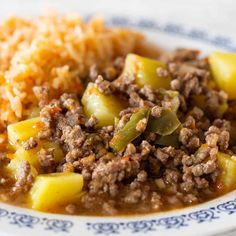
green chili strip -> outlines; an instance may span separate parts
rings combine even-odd
[[[153,117],[150,117],[149,122],[147,129],[148,131],[156,133],[163,136],[169,135],[173,133],[180,125],[181,124],[176,114],[170,110],[168,109],[163,109],[161,116],[157,118]]]
[[[160,136],[156,138],[155,144],[157,144],[161,146],[166,147],[171,146],[177,148],[179,147],[179,134],[177,133],[173,133],[170,135],[164,136]]]
[[[128,144],[138,137],[141,133],[136,128],[138,122],[144,118],[148,119],[150,111],[150,109],[148,108],[140,108],[137,112],[132,115],[130,119],[122,129],[121,129],[116,133],[115,134],[110,142],[110,147],[114,150],[118,152],[123,151]]]

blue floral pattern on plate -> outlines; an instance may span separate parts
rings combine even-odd
[[[132,233],[145,233],[151,231],[158,231],[159,228],[172,229],[177,229],[188,226],[192,223],[202,224],[200,223],[210,222],[214,220],[220,219],[220,217],[224,217],[224,214],[231,214],[236,213],[236,199],[220,204],[215,207],[212,207],[208,209],[204,209],[186,214],[160,218],[148,220],[132,221],[127,222],[113,223],[109,222],[109,223],[103,222],[105,223],[87,223],[88,230],[92,231],[96,234],[105,235],[112,235],[124,233],[128,231]]]
[[[71,221],[54,219],[42,218],[35,216],[34,216],[27,214],[23,214],[15,212],[11,212],[5,209],[0,208],[0,218],[1,220],[5,219],[6,220],[11,224],[21,228],[27,227],[28,228],[34,229],[37,224],[38,227],[38,225],[42,226],[46,230],[48,230],[56,232],[69,232],[69,230],[73,227],[74,223]]]
[[[86,223],[88,230],[93,231],[94,234],[111,235],[119,234],[128,231],[132,233],[145,233],[149,231],[157,231],[159,227],[164,227],[166,229],[177,229],[188,226],[192,222],[199,224],[216,220],[224,216],[225,213],[230,215],[236,213],[236,199],[233,200],[229,201],[210,208],[188,213],[186,216],[186,214],[174,216],[158,218],[157,219],[145,220],[130,221],[115,223],[111,222],[95,223]],[[1,220],[7,220],[11,224],[16,226],[20,228],[25,227],[29,228],[34,229],[36,225],[42,227],[46,230],[57,232],[62,232],[67,233],[71,230],[74,225],[73,221],[54,219],[42,218],[25,214],[20,214],[15,212],[11,212],[4,209],[0,208],[0,216]]]
[[[203,209],[185,214],[167,217],[159,217],[148,220],[127,221],[121,222],[101,222],[91,223],[87,222],[86,225],[88,230],[93,232],[93,234],[108,235],[114,235],[123,233],[127,232],[132,233],[144,233],[152,231],[158,231],[159,228],[170,229],[177,229],[188,226],[192,223],[200,224],[220,219],[220,217],[224,217],[224,214],[228,214],[230,215],[236,213],[236,199],[220,204],[215,207],[211,207],[208,209]],[[74,226],[74,222],[67,220],[52,219],[46,218],[42,218],[34,216],[28,214],[24,214],[13,212],[8,211],[5,209],[0,208],[0,216],[1,220],[7,220],[11,224],[17,227],[21,228],[26,227],[30,229],[34,229],[37,226],[43,227],[43,229],[57,233],[60,232],[69,233]]]
[[[191,39],[200,41],[231,51],[236,51],[236,46],[232,41],[230,38],[224,36],[218,35],[212,35],[205,31],[201,29],[195,28],[188,29],[183,26],[179,24],[169,22],[165,23],[160,23],[147,18],[143,19],[135,19],[126,17],[118,16],[114,16],[112,17],[107,19],[108,24],[116,26],[125,26],[143,29],[146,30],[151,30],[159,32],[163,32],[168,34],[177,35],[182,37],[191,38]],[[87,16],[88,19],[91,16]]]

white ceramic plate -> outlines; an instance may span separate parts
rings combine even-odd
[[[213,50],[221,50],[236,51],[236,33],[234,23],[236,19],[235,11],[236,5],[233,0],[224,1],[218,0],[213,1],[209,0],[188,1],[184,0],[175,1],[167,0],[164,1],[150,0],[141,1],[137,0],[88,0],[84,1],[60,0],[55,1],[29,0],[8,0],[1,4],[0,11],[0,18],[6,17],[7,15],[16,14],[30,17],[42,13],[44,8],[50,8],[55,9],[61,12],[77,12],[87,18],[95,13],[103,16],[106,20],[108,24],[117,26],[125,26],[137,29],[145,33],[150,40],[165,48],[170,49],[177,47],[194,47],[203,50],[204,53],[208,53]],[[126,217],[91,217],[71,216],[47,214],[0,203],[0,236],[21,235],[47,235],[51,236],[58,235],[84,236],[103,235],[111,236],[116,235],[134,236],[143,235],[181,236],[190,235],[206,236],[228,234],[235,235],[234,231],[236,218],[236,190],[222,197],[197,206],[169,212],[138,216]]]

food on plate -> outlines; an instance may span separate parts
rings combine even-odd
[[[236,60],[236,55],[235,53],[215,52],[210,55],[209,59],[211,66],[212,72],[217,83],[220,88],[224,90],[228,94],[229,98],[236,99],[236,90],[235,86],[236,70],[235,66]]]
[[[148,44],[143,35],[129,29],[107,27],[102,20],[95,18],[86,23],[77,15],[68,15],[62,16],[53,14],[30,20],[13,17],[0,24],[0,101],[0,199],[5,202],[46,212],[82,215],[114,215],[137,214],[164,211],[200,203],[215,198],[236,188],[236,93],[234,84],[236,83],[236,54],[227,52],[214,52],[204,58],[198,50],[180,48],[170,52],[161,51]]]
[[[115,96],[111,94],[106,95],[101,92],[103,91],[100,92],[95,83],[89,83],[85,91],[81,100],[85,114],[89,117],[93,115],[94,116],[95,116],[98,121],[97,125],[101,127],[111,125],[113,125],[114,121],[115,118],[118,117],[121,110],[125,109],[125,101],[123,101]]]
[[[33,209],[48,211],[53,210],[58,207],[58,205],[72,204],[78,200],[81,194],[83,185],[83,178],[81,174],[74,173],[68,172],[63,173],[59,173],[43,174],[36,177],[34,184],[29,194],[30,195],[29,199],[30,205]]]
[[[148,58],[133,54],[128,54],[125,60],[125,64],[122,76],[133,76],[137,85],[141,87],[145,85],[149,85],[153,88],[155,89],[160,88],[166,88],[166,89],[170,87],[170,81],[171,79],[169,73],[164,76],[162,74],[159,75],[156,71],[158,70],[163,71],[167,68],[165,63],[160,61],[154,60]],[[164,80],[163,77],[165,78]]]

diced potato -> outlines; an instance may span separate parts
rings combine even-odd
[[[198,94],[200,95],[195,95],[192,97],[194,102],[194,106],[195,105],[202,109],[203,110],[205,110],[207,108],[206,105],[207,104],[206,101],[206,96],[202,94]],[[219,105],[216,110],[216,117],[217,117],[221,118],[225,113],[228,109],[229,107],[227,101],[225,101],[220,104]]]
[[[40,145],[39,143],[39,148],[40,146],[46,149],[51,148],[55,148],[54,152],[53,152],[55,159],[56,162],[60,162],[61,160],[64,156],[64,154],[59,144],[55,142],[53,143],[54,142],[49,142],[46,141],[42,142]]]
[[[16,151],[14,155],[15,155],[15,158],[27,160],[31,165],[39,171],[40,167],[39,169],[38,155],[37,154],[39,150],[38,148],[30,149],[31,150],[26,150],[22,147],[19,147]],[[13,158],[12,162],[14,160]]]
[[[219,88],[223,90],[228,94],[230,99],[236,99],[236,85],[235,87],[236,79],[236,53],[220,52],[213,52],[209,57],[209,61],[213,75],[213,76],[216,81]]]
[[[54,153],[55,161],[58,162],[62,159],[64,155],[63,152],[58,143],[55,143],[47,141],[38,141],[38,145],[34,148],[29,150],[25,150],[21,144],[25,141],[31,137],[37,137],[38,132],[43,128],[43,123],[41,122],[39,117],[35,118],[34,118],[22,121],[8,126],[8,137],[12,145],[16,150],[15,154],[13,155],[17,158],[24,159],[28,161],[34,168],[36,168],[39,173],[41,172],[38,160],[38,153],[42,147],[46,149],[51,148],[55,148]]]
[[[10,172],[13,176],[14,174],[15,179],[18,179],[19,178],[21,174],[21,170],[20,166],[21,166],[24,160],[22,158],[15,156],[15,158],[13,158],[6,168],[6,170]],[[31,170],[33,176],[36,177],[38,173],[36,169],[30,164]]]
[[[26,150],[22,147],[17,148],[16,153],[15,151],[15,156],[26,160],[35,168],[36,168],[39,173],[41,172],[38,160],[38,153],[42,147],[43,148],[47,149],[50,148],[55,148],[54,153],[55,161],[58,162],[62,159],[64,155],[62,150],[59,145],[60,144],[49,142],[44,141],[40,143],[39,143],[37,147],[29,150]]]
[[[165,70],[166,66],[165,63],[151,59],[143,57],[134,54],[130,54],[126,56],[125,65],[123,73],[124,74],[134,76],[137,84],[141,86],[148,85],[155,89],[159,88],[163,88],[167,89],[170,87],[170,83],[171,79],[170,76],[163,77],[159,77],[157,74],[157,68],[164,68]]]
[[[36,137],[38,133],[42,128],[43,123],[41,122],[39,117],[35,117],[37,118],[34,118],[18,122],[14,124],[8,125],[7,129],[8,133],[8,137],[10,144],[16,147],[22,142],[25,141],[31,137]]]
[[[234,160],[228,155],[224,153],[219,152],[217,156],[219,165],[221,167],[222,171],[219,179],[219,183],[222,185],[224,190],[229,190],[236,186],[236,161]]]
[[[91,83],[89,83],[83,95],[82,99],[82,103],[84,107],[85,114],[89,117],[94,114],[98,120],[98,126],[101,126],[100,127],[114,124],[115,117],[119,116],[119,112],[125,108],[125,104],[124,104],[116,97],[112,95],[105,95],[101,93],[100,93],[95,84]]]
[[[38,175],[32,188],[29,194],[29,201],[32,208],[38,210],[43,211],[47,211],[51,209],[55,209],[55,207],[63,206],[65,204],[77,201],[80,197],[83,186],[83,179],[82,175],[76,173],[72,173],[66,172],[68,173],[57,173],[41,175]]]

